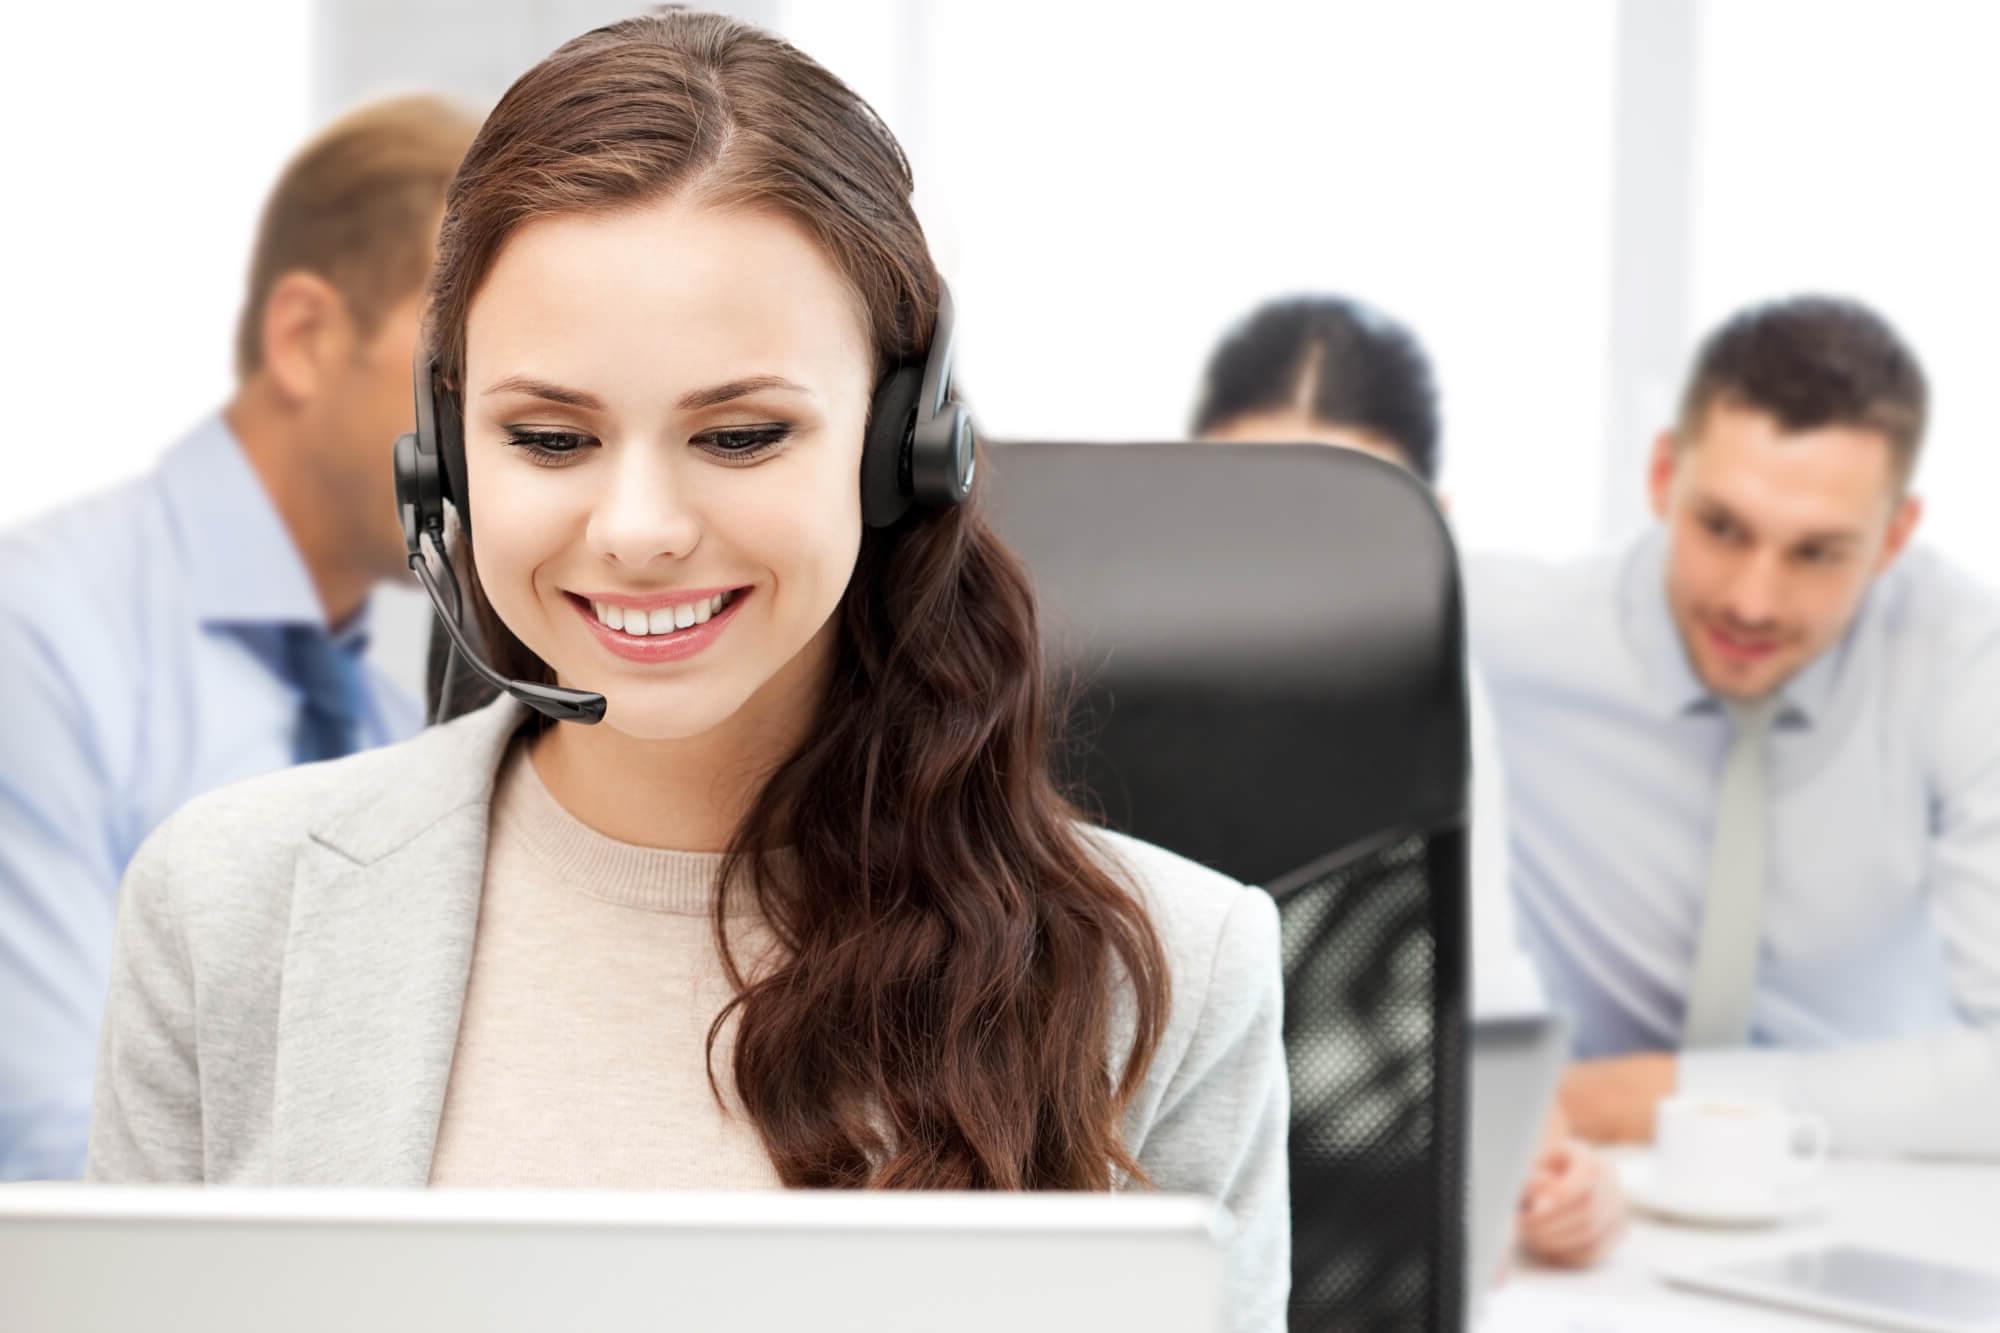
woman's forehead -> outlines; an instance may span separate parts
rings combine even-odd
[[[669,200],[630,209],[552,217],[526,224],[507,240],[467,311],[467,371],[476,381],[523,375],[562,382],[642,376],[704,382],[747,374],[773,374],[804,382],[866,378],[872,358],[866,325],[850,285],[803,227],[774,212],[719,209]]]

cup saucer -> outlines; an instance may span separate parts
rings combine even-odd
[[[1627,1161],[1620,1175],[1633,1206],[1662,1220],[1709,1227],[1747,1228],[1774,1226],[1819,1211],[1825,1200],[1821,1182],[1811,1182],[1761,1198],[1750,1198],[1707,1195],[1678,1188],[1658,1175],[1651,1160]]]

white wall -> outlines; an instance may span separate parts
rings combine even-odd
[[[1255,2],[1195,10],[1038,0],[999,5],[910,6],[879,2],[860,6],[792,3],[784,12],[788,33],[868,95],[907,143],[919,176],[919,207],[959,301],[964,373],[988,432],[1002,437],[1171,438],[1184,434],[1203,360],[1226,324],[1269,295],[1302,289],[1344,291],[1374,301],[1413,323],[1431,349],[1444,385],[1448,489],[1466,542],[1554,552],[1581,549],[1596,533],[1608,309],[1614,7],[1591,0],[1314,5]],[[898,43],[894,28],[913,9],[923,16]]]
[[[1911,340],[1930,377],[1935,415],[1917,483],[1929,506],[1920,535],[1990,579],[2000,579],[2000,373],[2000,340],[1993,323],[2000,306],[2000,83],[1992,69],[2000,44],[2000,6],[1939,0],[1764,0],[1756,5],[1709,5],[1701,61],[1694,298],[1697,325],[1708,325],[1747,300],[1804,289],[1841,291],[1875,304]]]
[[[0,525],[139,471],[194,421],[221,401],[233,382],[233,332],[258,211],[269,183],[308,129],[308,5],[305,0],[263,0],[181,6],[125,0],[121,3],[13,6],[0,19],[8,67],[0,85],[0,115],[8,126],[6,223],[0,233],[0,326],[8,384],[9,456],[0,475]]]

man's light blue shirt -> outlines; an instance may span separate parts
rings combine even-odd
[[[145,476],[0,535],[0,669],[6,673],[6,723],[0,727],[0,1015],[0,1179],[80,1176],[120,876],[146,833],[181,804],[201,792],[290,764],[303,696],[285,674],[282,651],[286,626],[325,624],[311,577],[276,509],[227,425],[218,417],[202,423]],[[415,702],[373,670],[359,733],[364,745],[405,738],[422,723]],[[364,615],[339,628],[335,640],[357,645],[365,638]]]
[[[2000,597],[1930,553],[1916,548],[1875,581],[1845,637],[1786,685],[1769,755],[1773,819],[1750,1049],[1683,1055],[1682,1086],[1773,1095],[1829,1115],[1850,1149],[2000,1155]],[[1557,1005],[1574,1015],[1580,1057],[1678,1047],[1699,927],[1729,721],[1692,671],[1665,601],[1666,538],[1656,531],[1611,556],[1562,567],[1507,560],[1474,562],[1468,594],[1474,649],[1493,696],[1508,777],[1513,886],[1524,939]]]

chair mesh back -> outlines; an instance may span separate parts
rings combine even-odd
[[[1452,1003],[1462,960],[1442,954],[1432,923],[1433,881],[1462,844],[1461,834],[1448,832],[1432,837],[1414,833],[1380,838],[1341,857],[1332,868],[1277,896],[1283,933],[1286,1005],[1285,1036],[1291,1087],[1290,1161],[1294,1222],[1290,1327],[1296,1333],[1375,1328],[1455,1330],[1460,1326],[1463,1238],[1456,1192],[1442,1186],[1464,1177],[1460,1143],[1448,1129],[1459,1118],[1438,1109],[1462,1103],[1463,1006]]]
[[[1044,612],[1045,646],[1054,665],[1080,683],[1066,770],[1113,826],[1270,890],[1281,908],[1286,956],[1286,1046],[1292,1081],[1293,1328],[1460,1331],[1463,1294],[1464,818],[1469,768],[1458,572],[1449,536],[1427,491],[1402,470],[1349,450],[1256,445],[1020,443],[988,451],[993,526],[1027,562]]]

